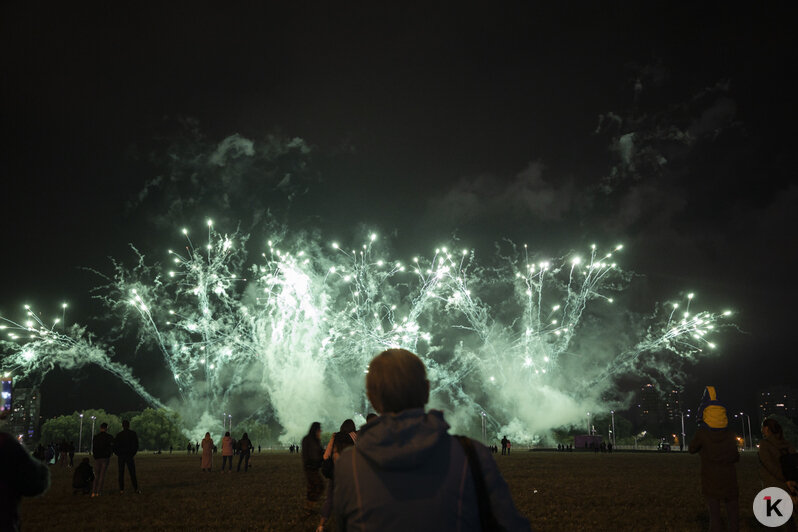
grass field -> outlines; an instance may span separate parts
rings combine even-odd
[[[136,458],[141,494],[117,495],[117,471],[115,459],[111,462],[105,484],[107,494],[95,499],[71,494],[71,472],[52,466],[52,487],[43,497],[25,500],[22,506],[23,530],[236,530],[240,529],[302,531],[314,529],[319,519],[303,510],[304,486],[299,457],[285,452],[266,452],[254,456],[251,472],[226,474],[219,473],[220,457],[214,459],[215,472],[201,473],[198,457],[184,454],[163,455],[141,454]],[[537,452],[515,451],[510,457],[495,456],[519,509],[530,521],[534,530],[707,530],[708,516],[700,493],[699,458],[685,453],[618,453],[610,454]],[[760,529],[752,514],[752,501],[759,488],[756,453],[744,453],[738,466],[742,530]]]

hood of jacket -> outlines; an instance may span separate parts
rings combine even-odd
[[[406,470],[418,468],[430,460],[441,445],[449,445],[448,426],[442,412],[434,410],[426,412],[422,409],[410,409],[397,414],[383,414],[362,428],[357,439],[357,451],[380,468],[387,470]]]
[[[764,437],[763,442],[767,442],[773,445],[780,453],[787,452],[787,453],[791,452],[792,447],[788,441],[783,437],[778,437],[774,434],[770,434],[765,439]]]

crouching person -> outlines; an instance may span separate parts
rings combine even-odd
[[[335,466],[334,511],[341,530],[351,531],[374,530],[397,530],[418,532],[448,530],[472,531],[494,529],[513,531],[528,531],[531,527],[514,506],[508,488],[487,448],[468,439],[450,436],[442,412],[423,410],[429,398],[429,385],[424,364],[416,355],[401,349],[391,349],[381,353],[371,361],[366,378],[367,395],[373,406],[381,415],[364,426],[359,433],[356,445],[344,451]]]
[[[94,474],[88,457],[85,457],[75,470],[73,474],[73,480],[72,484],[73,488],[73,494],[81,493],[87,495],[91,492],[94,478]]]

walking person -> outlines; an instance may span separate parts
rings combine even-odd
[[[530,531],[530,526],[514,506],[508,487],[487,447],[470,439],[450,436],[442,411],[424,410],[429,398],[429,385],[424,364],[416,355],[403,349],[388,349],[371,360],[366,377],[366,389],[369,400],[380,416],[361,429],[356,446],[342,452],[335,468],[335,512],[342,530],[353,532],[368,530],[407,530],[415,532],[450,530],[485,530]]]
[[[323,452],[321,446],[321,426],[319,422],[313,422],[310,427],[308,433],[303,439],[301,443],[301,448],[304,472],[307,486],[305,506],[306,510],[313,510],[316,504],[319,500],[324,488],[324,482],[320,473],[323,457]]]
[[[243,459],[244,462],[244,472],[247,472],[249,463],[250,456],[252,448],[252,444],[246,432],[242,434],[242,438],[238,441],[240,453],[237,468],[237,472],[240,472],[241,468],[241,463]]]
[[[201,467],[202,471],[210,472],[212,467],[212,461],[214,445],[211,436],[209,432],[206,432],[205,436],[201,443],[202,450]]]
[[[701,460],[701,476],[702,492],[707,502],[711,531],[721,531],[721,501],[725,504],[727,515],[727,529],[731,531],[739,531],[739,492],[735,465],[740,459],[735,435],[728,427],[728,420],[725,407],[717,398],[717,394],[714,386],[706,386],[698,412],[699,427],[688,448],[691,454],[699,453]]]
[[[228,430],[222,439],[222,473],[226,472],[225,471],[225,466],[229,461],[228,471],[232,472],[233,450],[233,441]]]
[[[338,460],[341,453],[346,449],[355,445],[358,436],[356,430],[353,420],[347,419],[342,424],[338,432],[333,434],[328,444],[323,456],[323,460],[331,459],[334,465]],[[327,495],[321,511],[321,521],[315,532],[324,532],[327,523],[333,511],[335,484],[335,478],[334,475],[329,479]]]
[[[107,433],[107,423],[103,422],[100,426],[100,432],[93,437],[92,442],[92,453],[94,458],[95,476],[91,497],[97,497],[101,495],[104,483],[105,476],[113,450],[114,440],[113,436]]]
[[[118,457],[118,477],[120,494],[124,494],[124,475],[125,467],[127,467],[129,473],[132,486],[135,493],[140,493],[138,486],[136,474],[135,462],[134,458],[139,448],[139,444],[136,432],[129,429],[130,425],[129,420],[123,420],[122,423],[123,430],[117,434],[114,443],[114,452]]]

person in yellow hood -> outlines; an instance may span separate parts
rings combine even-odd
[[[735,464],[740,460],[735,434],[729,429],[725,406],[718,399],[714,386],[706,386],[698,412],[698,430],[689,445],[689,453],[699,453],[701,460],[701,476],[702,492],[707,502],[709,513],[711,531],[722,530],[720,505],[725,502],[727,516],[727,529],[731,531],[739,531],[739,495]]]

